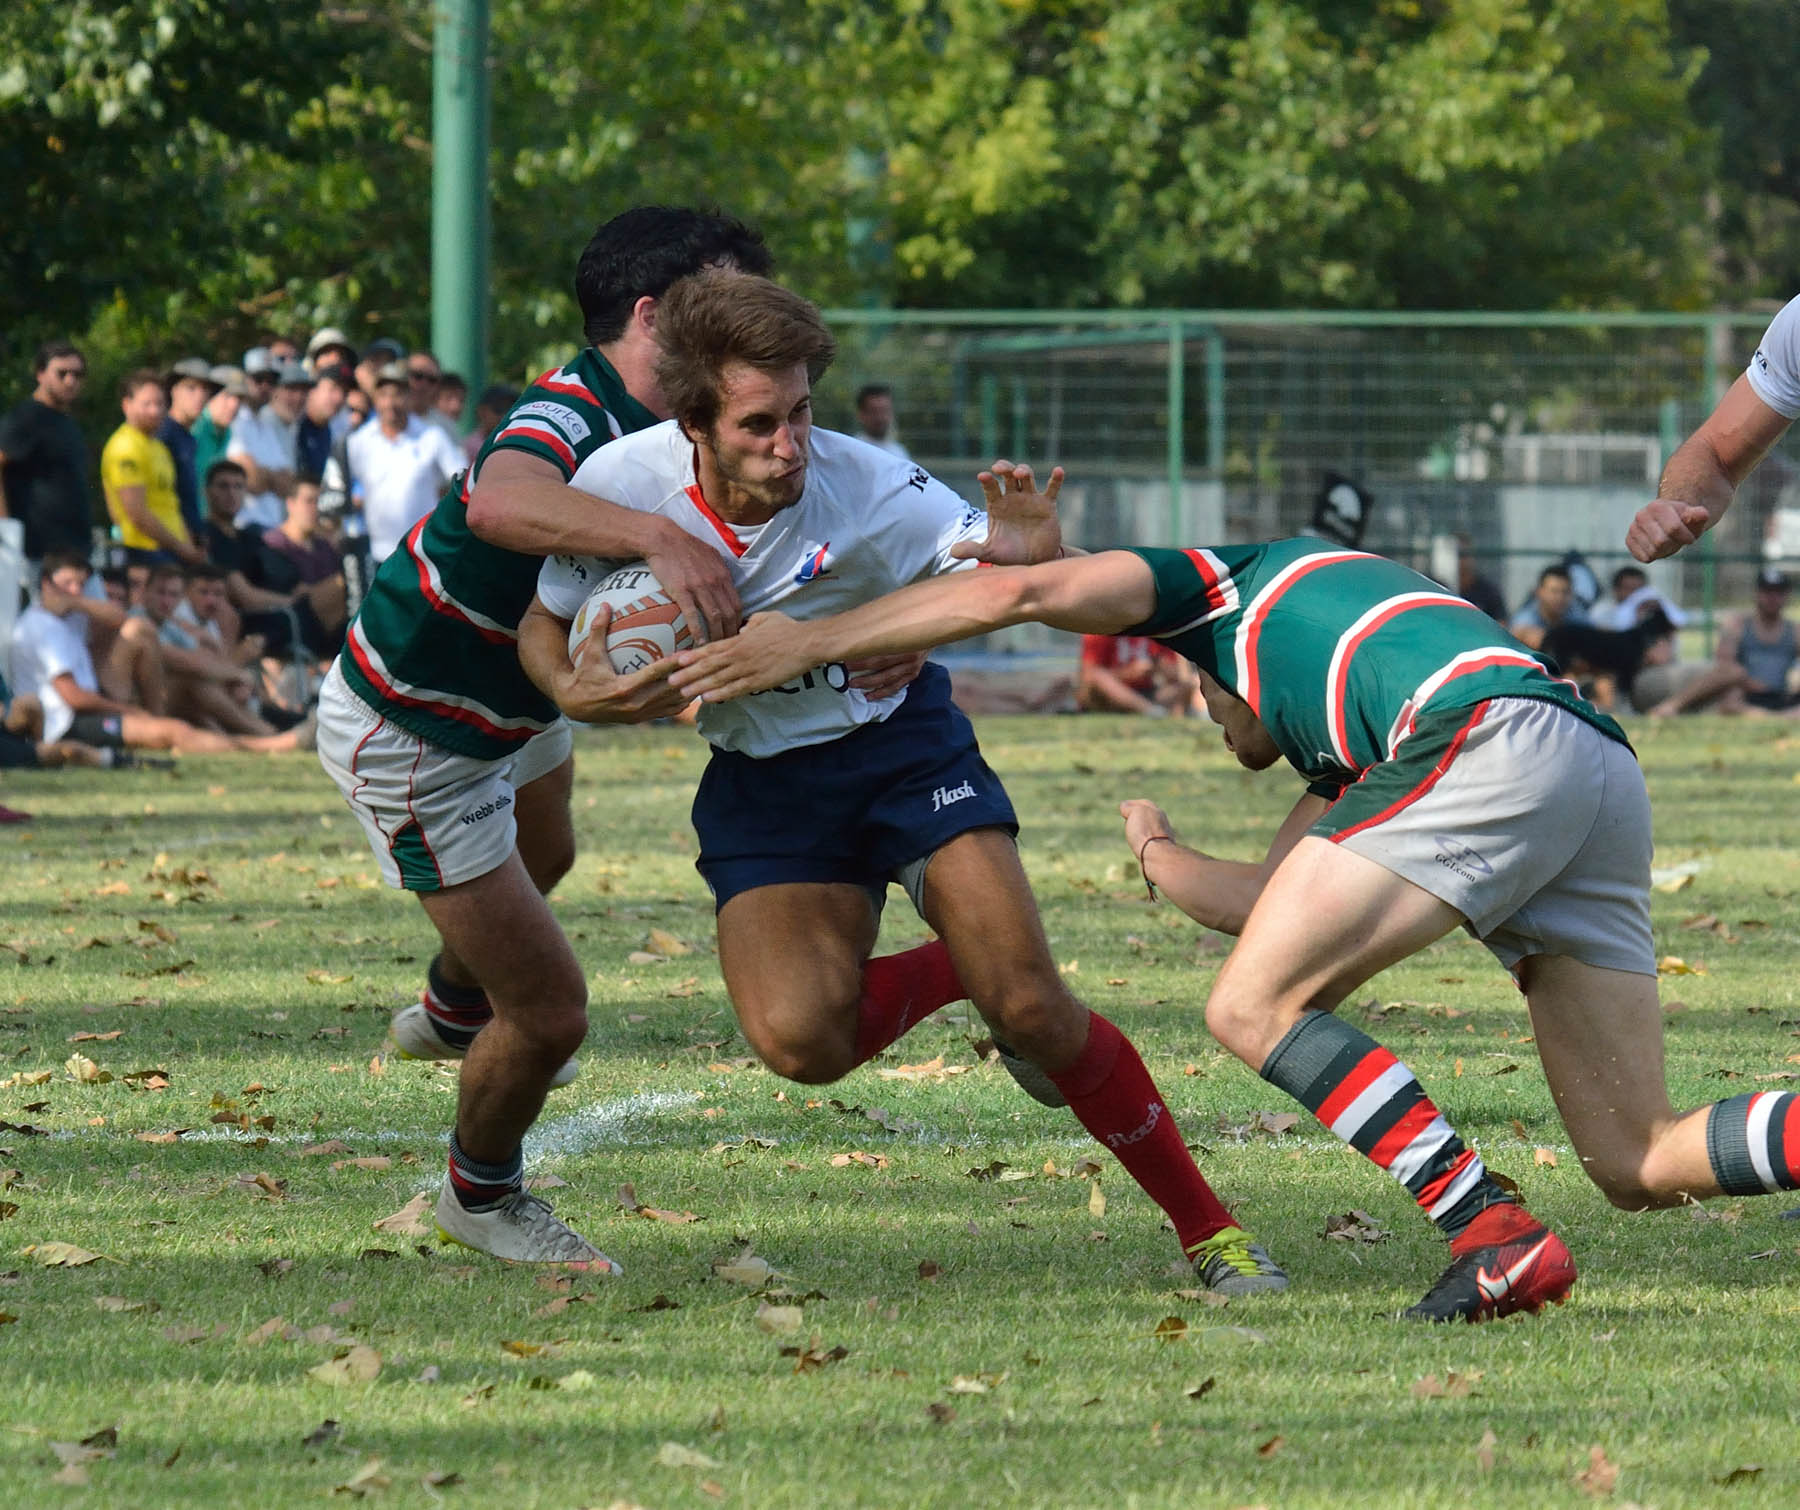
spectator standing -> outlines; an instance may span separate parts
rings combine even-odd
[[[87,374],[83,353],[67,342],[51,342],[37,350],[34,393],[0,419],[0,517],[17,517],[24,526],[24,555],[33,563],[52,553],[71,552],[85,556],[92,546],[92,524],[88,491],[88,449],[72,411]]]
[[[196,538],[204,513],[196,467],[198,442],[193,431],[217,389],[210,364],[196,357],[175,362],[166,377],[167,413],[155,436],[168,448],[175,465],[175,485],[183,519],[191,538]]]
[[[378,375],[382,368],[393,362],[404,362],[407,354],[404,346],[392,338],[382,337],[372,342],[364,350],[355,367],[355,376],[358,387],[372,402]]]
[[[145,368],[129,374],[121,385],[122,422],[109,439],[102,452],[101,473],[108,510],[131,566],[171,561],[198,562],[205,557],[188,532],[176,490],[175,462],[167,446],[156,437],[167,412],[161,376]]]
[[[280,522],[284,511],[282,501],[297,472],[298,429],[307,395],[313,379],[296,363],[279,369],[268,401],[257,414],[241,413],[234,425],[227,455],[245,468],[248,479],[249,492],[240,525],[259,529],[272,527]]]
[[[429,515],[448,482],[467,466],[462,453],[442,427],[428,424],[409,410],[410,374],[406,364],[392,362],[378,374],[374,400],[375,418],[352,433],[346,446],[352,480],[360,486],[371,563],[378,566],[417,522]]]
[[[468,386],[466,381],[459,373],[445,372],[440,375],[435,409],[448,423],[453,438],[460,438],[464,432],[463,418],[468,398]]]
[[[458,428],[439,408],[442,375],[440,365],[429,351],[416,351],[405,360],[405,368],[408,380],[406,397],[408,410],[422,422],[439,428],[453,441],[458,438]]]
[[[519,390],[509,385],[495,384],[484,389],[475,406],[475,427],[461,442],[466,459],[472,464],[489,437],[519,398]]]
[[[212,464],[226,455],[232,426],[250,390],[242,369],[228,364],[211,367],[209,376],[216,389],[192,428],[195,444],[194,469],[199,492],[201,518],[205,518],[204,485]]]
[[[862,386],[857,392],[855,402],[859,438],[897,457],[910,460],[908,451],[894,436],[894,405],[891,387],[885,384],[871,383]]]
[[[1571,571],[1562,563],[1552,563],[1541,570],[1532,600],[1514,616],[1508,627],[1514,636],[1532,649],[1540,646],[1546,633],[1560,624],[1585,622],[1585,617],[1575,604]]]
[[[322,367],[315,370],[311,387],[306,392],[296,435],[296,474],[316,480],[323,476],[338,434],[336,421],[354,379],[348,370],[338,367]]]

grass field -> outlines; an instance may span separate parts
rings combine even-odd
[[[576,813],[584,853],[555,903],[591,975],[591,1029],[579,1081],[553,1097],[527,1159],[567,1217],[626,1267],[623,1281],[568,1284],[372,1227],[438,1181],[455,1071],[376,1059],[390,1010],[416,993],[431,946],[417,905],[379,888],[356,827],[309,758],[187,761],[175,773],[9,777],[3,799],[38,815],[0,843],[0,1195],[0,1504],[313,1505],[336,1490],[394,1505],[595,1506],[1063,1504],[1088,1506],[1793,1505],[1800,1499],[1800,1228],[1780,1198],[1631,1218],[1609,1209],[1576,1167],[1538,1071],[1521,1002],[1483,949],[1458,936],[1377,980],[1344,1009],[1409,1060],[1451,1117],[1571,1244],[1583,1277],[1567,1307],[1482,1328],[1420,1329],[1389,1320],[1436,1276],[1444,1253],[1401,1190],[1304,1119],[1289,1132],[1261,1124],[1291,1104],[1211,1046],[1199,1010],[1226,943],[1144,899],[1112,809],[1123,795],[1161,798],[1187,836],[1227,855],[1256,855],[1296,792],[1288,779],[1239,773],[1207,730],[1094,719],[987,721],[984,744],[1026,819],[1025,849],[1059,962],[1084,996],[1134,1034],[1209,1176],[1294,1276],[1287,1296],[1214,1308],[1194,1295],[1156,1211],[1066,1115],[1036,1106],[971,1049],[980,1027],[951,1007],[876,1064],[825,1090],[785,1085],[748,1061],[719,982],[685,808],[703,753],[686,731],[629,729],[581,738]],[[1658,810],[1658,866],[1697,865],[1683,889],[1653,896],[1659,948],[1696,971],[1663,980],[1676,1102],[1694,1104],[1800,1074],[1800,851],[1791,846],[1800,745],[1771,723],[1636,727]],[[1387,1237],[1368,1243],[1325,1238],[1327,1218],[1357,1208]],[[634,964],[655,929],[693,944],[694,954]],[[924,936],[896,891],[883,947]],[[104,1255],[69,1267],[52,1243]]]

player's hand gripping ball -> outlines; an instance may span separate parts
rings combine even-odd
[[[601,606],[611,610],[605,647],[614,670],[621,675],[631,674],[696,644],[682,613],[644,562],[639,561],[616,568],[598,582],[572,621],[568,643],[571,659],[577,655]]]

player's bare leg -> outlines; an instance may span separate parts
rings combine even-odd
[[[1285,1289],[1287,1277],[1243,1231],[1207,1184],[1185,1146],[1166,1103],[1130,1041],[1110,1022],[1072,996],[1056,966],[1016,847],[1008,832],[990,827],[958,835],[933,855],[924,878],[924,913],[943,938],[972,1002],[1013,1049],[1043,1071],[1087,1130],[1117,1156],[1128,1172],[1173,1221],[1183,1250],[1208,1284],[1226,1294]]]
[[[617,1267],[552,1215],[547,1204],[523,1191],[522,1138],[539,1114],[555,1075],[585,1037],[587,992],[582,968],[516,849],[499,868],[470,881],[419,897],[444,942],[468,968],[492,1005],[493,1019],[473,1040],[463,1063],[449,1177],[438,1201],[438,1225],[443,1236],[508,1260],[591,1263],[609,1269]]]
[[[1566,1249],[1490,1178],[1477,1152],[1465,1146],[1403,1064],[1366,1034],[1332,1014],[1335,1007],[1363,981],[1449,932],[1463,921],[1456,909],[1365,857],[1316,836],[1302,839],[1269,879],[1214,986],[1206,1008],[1207,1026],[1224,1046],[1315,1114],[1330,1130],[1399,1180],[1451,1243],[1454,1261],[1429,1294],[1406,1314],[1425,1320],[1478,1320],[1563,1299],[1576,1276]]]
[[[772,1072],[799,1083],[820,1084],[837,1080],[868,1057],[857,1053],[865,964],[876,940],[879,919],[869,895],[860,885],[832,883],[788,883],[756,887],[731,897],[718,914],[719,965],[746,1040]]]
[[[1628,1211],[1667,1207],[1724,1193],[1750,1195],[1800,1189],[1800,1096],[1774,1091],[1731,1098],[1679,1115],[1670,1104],[1664,1075],[1662,1015],[1654,976],[1598,968],[1563,956],[1536,956],[1524,962],[1522,971],[1537,1047],[1560,1115],[1586,1171],[1613,1204]]]
[[[472,970],[446,940],[428,967],[426,989],[420,1002],[402,1009],[395,1017],[389,1033],[403,1055],[418,1058],[460,1057],[493,1016],[492,1006]],[[515,852],[540,895],[546,896],[574,864],[576,848],[569,802],[573,780],[573,757],[516,789],[513,812],[516,827]],[[569,1084],[579,1073],[579,1063],[571,1057],[558,1069],[552,1085]]]

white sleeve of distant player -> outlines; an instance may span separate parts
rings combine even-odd
[[[1746,370],[1746,376],[1757,395],[1786,419],[1800,418],[1800,296],[1789,302],[1771,322]]]
[[[889,503],[902,517],[898,547],[892,562],[900,582],[912,582],[978,565],[976,561],[951,557],[951,548],[962,541],[984,542],[989,527],[986,511],[965,501],[941,482],[915,467],[912,478]]]
[[[600,576],[600,566],[596,558],[555,555],[545,559],[538,579],[537,596],[544,607],[555,617],[565,620],[574,619]]]

